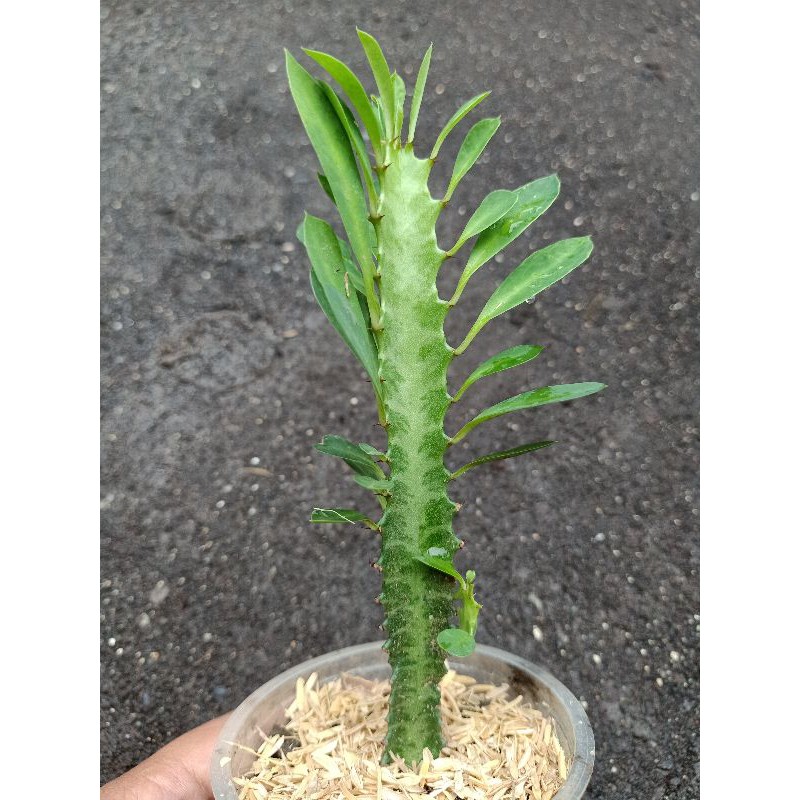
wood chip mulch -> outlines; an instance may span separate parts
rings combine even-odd
[[[569,766],[551,720],[518,697],[509,699],[507,686],[479,684],[472,678],[449,671],[441,683],[443,731],[448,745],[436,759],[426,750],[420,763],[409,767],[399,758],[389,766],[380,764],[386,728],[389,682],[375,682],[348,675],[320,686],[315,675],[297,683],[295,699],[287,710],[286,734],[266,735],[258,751],[250,750],[256,758],[250,771],[234,781],[239,788],[239,800],[352,800],[359,797],[380,800],[411,800],[422,796],[445,799],[494,800],[505,798],[551,800],[566,779]]]

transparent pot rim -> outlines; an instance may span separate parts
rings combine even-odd
[[[550,692],[553,698],[561,707],[562,714],[572,728],[575,744],[571,767],[566,781],[553,800],[577,800],[582,797],[589,782],[595,761],[595,742],[589,719],[582,705],[569,689],[544,668],[514,654],[492,646],[477,644],[475,655],[494,660],[517,669],[531,678]],[[254,710],[279,686],[294,685],[297,679],[327,666],[333,661],[352,661],[361,657],[368,659],[382,653],[382,640],[343,648],[303,662],[279,674],[250,694],[233,712],[220,733],[212,755],[211,774],[214,797],[220,800],[237,795],[230,792],[232,781],[230,756],[242,729]]]

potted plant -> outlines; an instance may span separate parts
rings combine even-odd
[[[448,121],[428,155],[415,154],[415,132],[432,53],[427,49],[409,103],[403,79],[390,69],[376,39],[358,31],[379,92],[371,97],[347,65],[322,51],[305,51],[334,81],[338,89],[313,76],[287,51],[286,66],[291,94],[321,167],[319,182],[339,214],[344,239],[328,221],[306,214],[297,232],[309,256],[311,288],[323,312],[363,367],[374,389],[378,421],[385,431],[385,446],[354,443],[336,435],[325,436],[316,449],[347,462],[357,483],[372,494],[381,512],[372,516],[354,509],[315,507],[310,521],[322,524],[361,524],[379,533],[382,591],[378,599],[385,612],[385,643],[353,648],[301,665],[267,684],[240,707],[223,734],[212,765],[218,800],[235,797],[240,791],[243,760],[281,758],[279,738],[287,706],[304,711],[312,685],[348,672],[371,678],[391,675],[383,762],[412,769],[437,758],[447,743],[443,735],[440,688],[448,655],[459,658],[458,670],[485,684],[503,681],[547,708],[564,743],[570,775],[560,797],[580,797],[588,781],[593,756],[591,731],[582,708],[564,687],[544,671],[513,656],[474,644],[481,604],[475,598],[476,572],[459,570],[453,562],[461,543],[452,529],[458,506],[449,495],[454,482],[476,466],[549,448],[553,441],[532,441],[476,458],[451,470],[444,463],[475,427],[504,414],[591,395],[605,387],[599,383],[577,383],[532,389],[488,407],[451,436],[445,432],[445,416],[477,380],[536,359],[541,346],[515,345],[484,360],[458,388],[448,386],[448,367],[493,319],[528,301],[586,261],[593,249],[589,237],[567,238],[532,253],[513,269],[489,298],[463,341],[452,347],[445,338],[443,324],[475,272],[519,236],[556,200],[560,186],[554,174],[513,189],[490,191],[471,216],[457,240],[445,250],[437,242],[436,223],[466,173],[473,166],[500,125],[499,117],[478,120],[463,138],[444,197],[432,198],[427,181],[447,135],[490,94],[486,91],[465,102]],[[473,244],[452,298],[441,299],[436,276],[469,241]],[[266,757],[263,738],[274,733]],[[268,797],[263,784],[251,796]]]

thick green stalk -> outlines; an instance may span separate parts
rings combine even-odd
[[[383,576],[381,602],[385,610],[386,647],[393,672],[386,757],[395,754],[410,762],[419,760],[425,747],[437,756],[442,746],[439,682],[445,673],[444,654],[436,640],[453,614],[453,580],[414,559],[433,548],[452,557],[459,544],[451,529],[455,506],[447,496],[448,473],[443,461],[448,442],[442,425],[449,402],[445,375],[453,354],[446,342],[442,326],[449,306],[437,296],[436,276],[445,254],[437,245],[435,224],[442,205],[432,199],[426,183],[432,162],[416,158],[411,148],[390,147],[390,163],[382,175],[381,218],[377,226],[382,333],[379,339],[379,374],[383,384],[387,423],[388,455],[391,468],[390,495],[380,525],[383,534],[379,565]]]

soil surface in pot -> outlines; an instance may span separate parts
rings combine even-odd
[[[474,678],[449,671],[441,683],[443,730],[448,745],[436,759],[426,750],[421,763],[409,767],[399,758],[388,766],[380,764],[385,734],[390,682],[372,681],[349,675],[319,686],[315,674],[297,683],[295,699],[286,711],[287,721],[284,731],[265,734],[250,771],[236,780],[240,800],[270,800],[292,798],[315,800],[346,800],[363,797],[398,800],[423,796],[472,799],[529,798],[533,800],[551,800],[567,778],[569,766],[556,734],[554,722],[520,697],[510,697],[507,686],[479,684]]]

